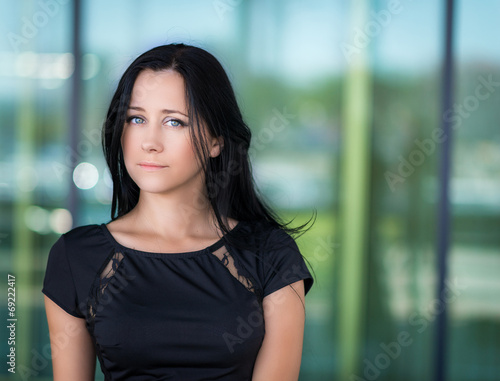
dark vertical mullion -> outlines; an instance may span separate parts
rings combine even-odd
[[[81,83],[81,40],[80,36],[81,14],[81,4],[80,0],[73,0],[72,25],[72,52],[74,59],[74,71],[72,76],[71,87],[70,114],[70,126],[68,138],[71,152],[77,152],[77,147],[80,130],[80,105]],[[71,162],[71,174],[69,180],[68,208],[73,218],[73,226],[78,218],[78,190],[73,181],[73,171],[77,164],[76,159]]]
[[[436,328],[435,381],[446,381],[446,355],[447,307],[445,301],[441,299],[444,294],[445,282],[447,275],[447,260],[449,249],[451,223],[450,225],[450,207],[449,190],[450,186],[451,170],[452,126],[449,118],[441,118],[445,139],[442,145],[442,149],[440,158],[439,179],[439,189],[437,239],[438,293],[438,297],[443,307],[443,312],[437,315]],[[446,110],[452,109],[453,95],[453,38],[454,0],[445,0],[445,50],[443,70],[442,93],[442,105],[441,116],[445,115]]]

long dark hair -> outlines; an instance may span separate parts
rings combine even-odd
[[[144,70],[161,71],[171,69],[179,73],[184,78],[191,136],[205,175],[206,195],[215,214],[218,226],[224,234],[229,232],[227,217],[240,221],[253,221],[266,222],[272,226],[281,228],[290,233],[299,233],[307,224],[294,228],[281,221],[273,210],[260,197],[255,186],[249,161],[248,151],[251,139],[251,131],[243,120],[232,86],[222,66],[214,56],[201,48],[182,44],[171,44],[156,47],[140,55],[127,69],[121,78],[111,102],[103,128],[103,148],[106,161],[110,171],[113,183],[113,193],[111,211],[111,220],[123,216],[135,207],[139,198],[139,188],[126,171],[121,144],[121,138],[127,110],[136,78]],[[209,135],[223,138],[223,147],[219,155],[213,158],[209,157],[203,125],[207,127]]]

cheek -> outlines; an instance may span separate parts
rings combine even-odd
[[[177,136],[166,140],[166,149],[167,155],[179,162],[180,161],[184,162],[187,166],[190,162],[193,165],[197,165],[197,157],[194,146],[188,133],[181,136]]]
[[[137,147],[138,141],[139,143],[138,137],[134,137],[132,131],[123,129],[125,130],[124,131],[121,138],[121,145],[123,153],[133,152]]]
[[[125,164],[125,167],[130,174],[131,167],[130,169],[131,162],[136,160],[137,152],[137,148],[135,143],[134,145],[134,140],[133,136],[129,133],[123,133],[121,140],[121,145],[123,156],[123,160]]]

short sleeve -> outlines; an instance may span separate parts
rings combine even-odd
[[[42,292],[65,311],[70,314],[79,318],[83,318],[84,316],[78,307],[77,295],[75,285],[67,255],[64,234],[56,242],[52,247],[49,254],[45,275]]]
[[[284,287],[300,280],[304,280],[305,291],[306,295],[313,283],[313,279],[300,252],[298,247],[293,238],[280,228],[271,234],[266,243],[263,255],[265,259],[263,266],[264,270],[263,297],[266,296]]]

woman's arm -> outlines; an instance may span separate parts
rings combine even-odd
[[[303,281],[301,280],[283,288],[265,297],[263,303],[265,326],[265,336],[255,364],[252,381],[298,381],[301,360],[305,317],[304,300],[305,294]]]
[[[71,315],[66,312],[45,295],[45,306],[49,329],[52,356],[53,372],[53,381],[93,381],[95,375],[96,355],[90,335],[86,327],[84,319],[78,318]]]

